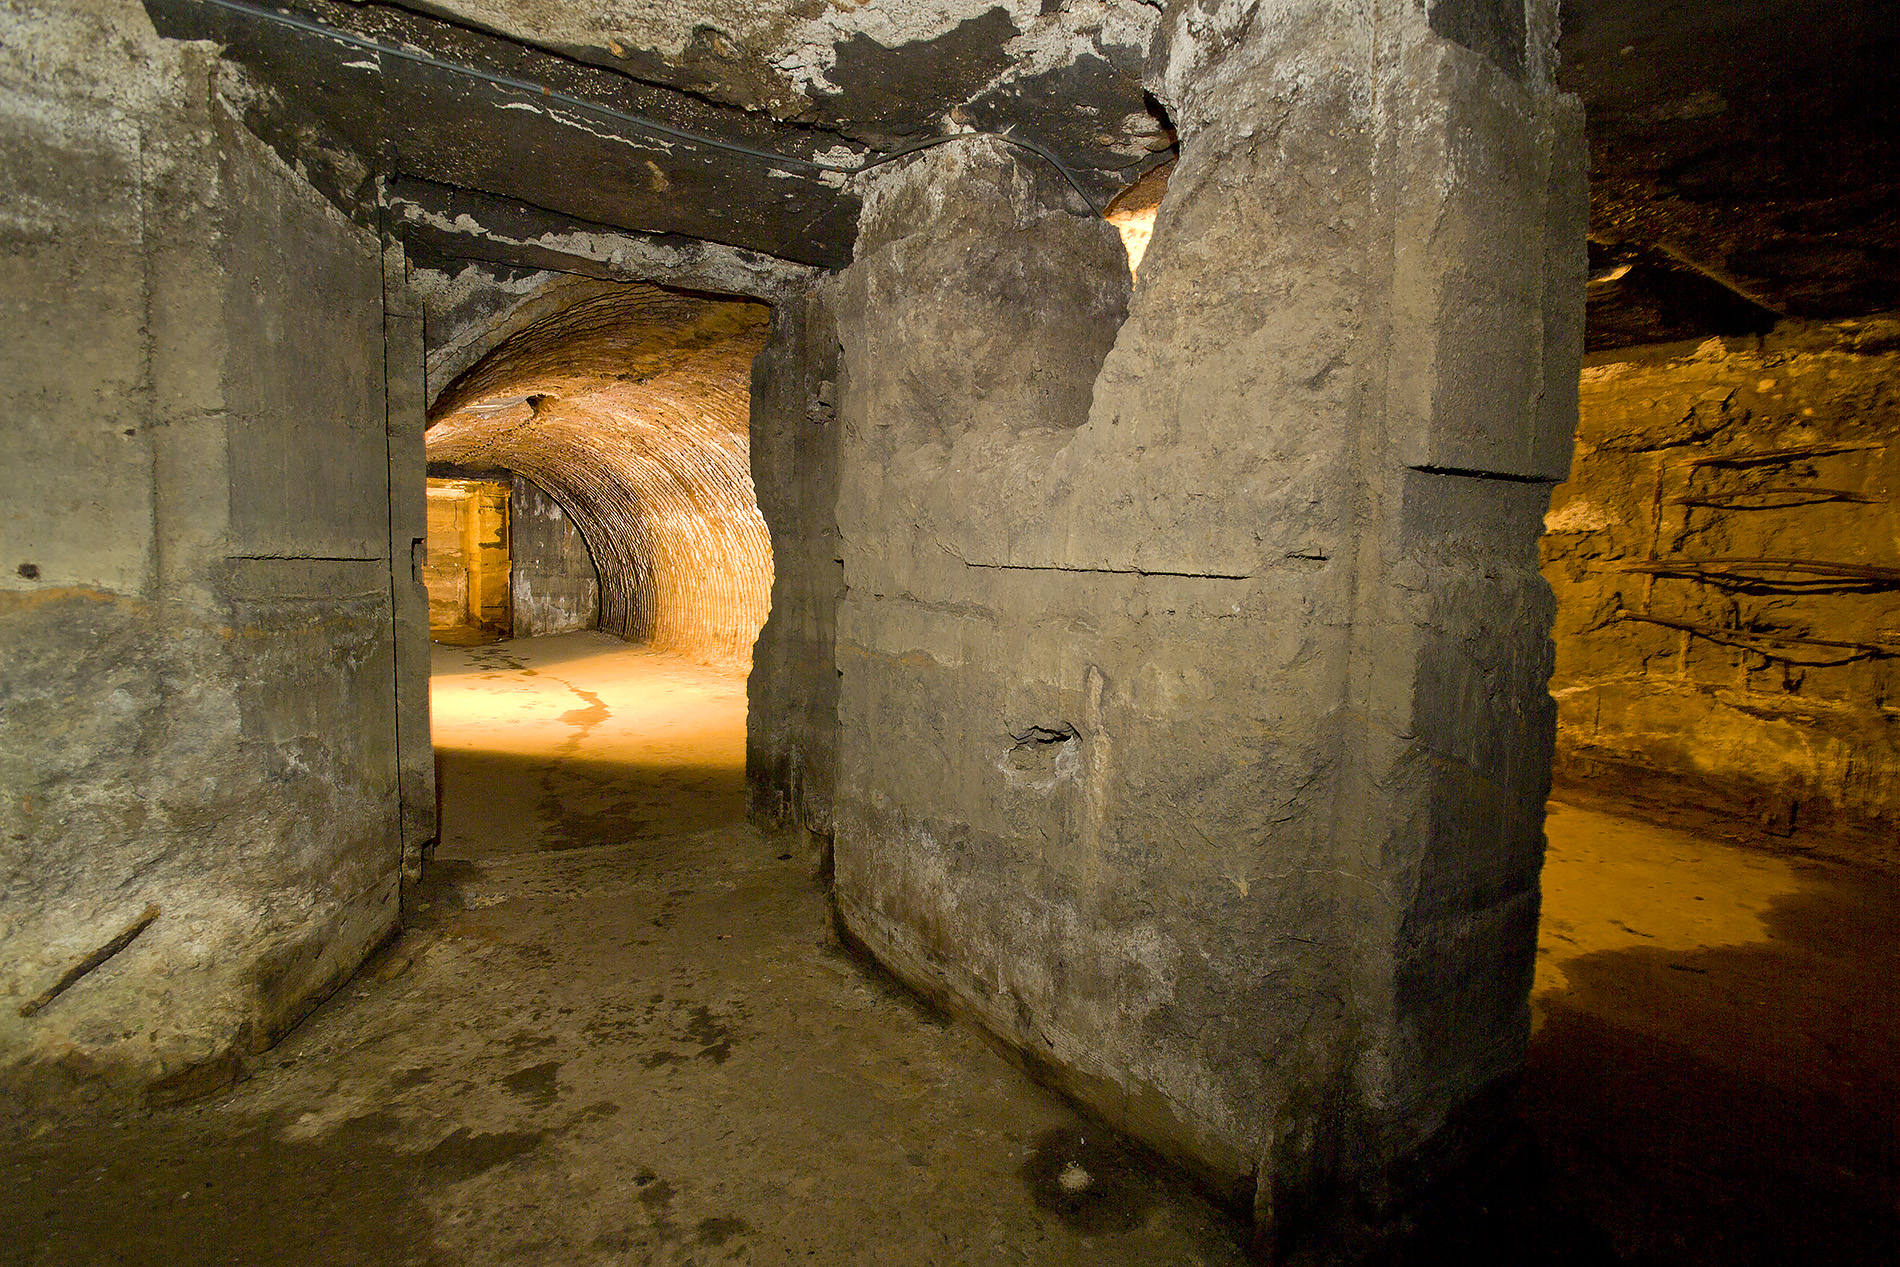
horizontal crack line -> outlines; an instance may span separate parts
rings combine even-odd
[[[296,554],[253,554],[251,555],[229,555],[225,556],[228,561],[338,562],[359,563],[388,563],[386,556],[312,556]]]
[[[1561,482],[1551,477],[1529,475],[1427,464],[1414,464],[1408,468],[1421,473],[1528,484],[1552,485]]]
[[[1252,574],[1234,574],[1176,571],[1130,568],[1086,567],[992,563],[963,560],[968,567],[994,570],[1123,575],[1238,581],[1253,580]]]

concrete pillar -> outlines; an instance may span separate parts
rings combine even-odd
[[[1534,550],[1549,483],[1566,472],[1580,352],[1584,218],[1580,113],[1550,79],[1555,6],[1286,3],[1174,5],[1165,16],[1150,79],[1180,128],[1183,147],[1124,323],[1126,269],[1108,227],[1081,213],[1046,169],[987,140],[942,148],[873,181],[854,262],[838,281],[841,554],[837,895],[846,925],[902,976],[980,1019],[1082,1101],[1251,1202],[1269,1239],[1316,1213],[1389,1206],[1467,1139],[1523,1060],[1551,730],[1549,604]]]
[[[747,741],[748,808],[753,820],[770,827],[795,826],[828,841],[837,771],[836,616],[844,585],[836,518],[838,489],[837,340],[826,288],[815,286],[774,306],[771,338],[754,363],[750,404],[750,467],[760,509],[771,535],[773,577],[769,616],[754,646],[748,686]]]
[[[393,612],[397,755],[400,785],[403,876],[407,886],[420,882],[424,853],[437,837],[435,771],[429,713],[430,640],[429,597],[423,574],[428,542],[426,453],[424,447],[427,408],[423,311],[401,244],[385,235],[383,253],[383,315],[386,434],[389,468],[390,583]]]
[[[52,1111],[69,1097],[183,1096],[218,1088],[348,975],[396,923],[400,842],[384,323],[381,253],[376,234],[342,216],[253,136],[217,93],[219,66],[208,47],[159,41],[136,2],[72,0],[0,18],[0,136],[13,204],[0,273],[8,331],[0,412],[10,476],[0,527],[0,731],[0,991],[0,1103],[10,1112]],[[158,914],[127,946],[41,1007],[22,1007],[152,907]]]

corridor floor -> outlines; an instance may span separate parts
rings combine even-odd
[[[435,651],[434,723],[443,783],[443,837],[406,932],[224,1096],[103,1129],[47,1136],[0,1160],[0,1264],[587,1265],[1242,1264],[1247,1232],[1163,1166],[1102,1135],[965,1027],[935,1014],[846,952],[832,933],[814,856],[742,822],[744,681],[590,633]],[[1893,1198],[1891,1156],[1875,1146],[1893,1122],[1892,1014],[1872,1015],[1894,975],[1891,891],[1833,864],[1795,861],[1556,805],[1526,1113],[1538,1139],[1498,1192],[1460,1193],[1428,1212],[1405,1263],[1871,1263]]]

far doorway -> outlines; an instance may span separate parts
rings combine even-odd
[[[423,574],[430,598],[430,640],[452,646],[480,646],[513,637],[545,636],[594,629],[599,623],[598,573],[587,544],[557,501],[528,478],[506,471],[432,473],[427,482],[429,538]]]

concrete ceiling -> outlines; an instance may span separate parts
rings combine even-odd
[[[247,74],[238,90],[251,124],[346,203],[376,174],[398,177],[408,219],[429,251],[501,259],[472,244],[492,219],[513,243],[580,226],[717,242],[806,264],[835,267],[848,261],[859,202],[839,170],[960,127],[1004,131],[1045,146],[1098,208],[1165,154],[1171,135],[1140,81],[1158,5],[1141,0],[439,0],[299,0],[274,10],[381,44],[383,51],[228,7],[256,0],[146,0],[162,34],[218,39]],[[1900,180],[1896,180],[1896,6],[1893,0],[1573,0],[1565,4],[1562,83],[1587,101],[1593,155],[1591,346],[1602,347],[1764,328],[1779,316],[1841,317],[1900,307]]]

